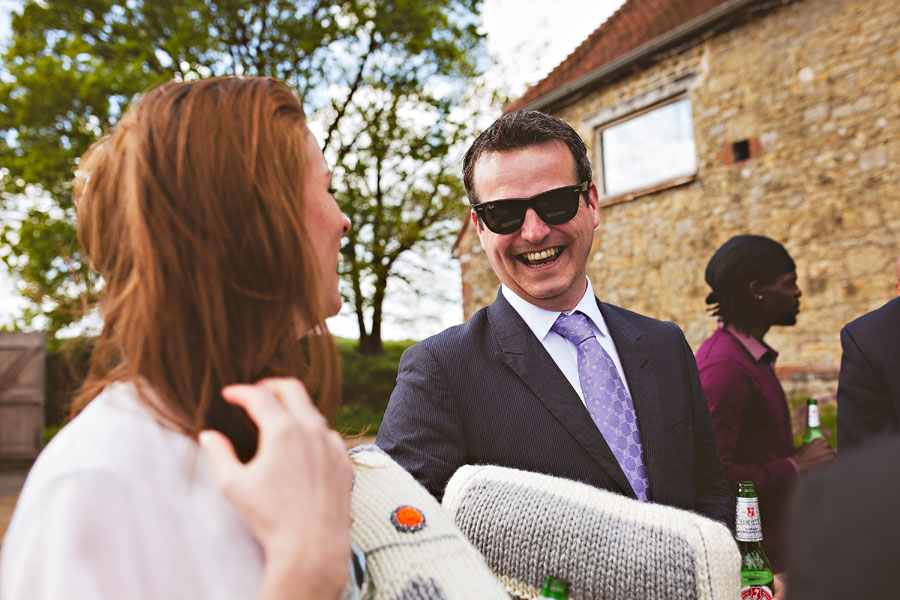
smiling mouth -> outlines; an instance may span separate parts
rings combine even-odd
[[[535,252],[528,252],[517,255],[516,258],[521,262],[527,266],[534,268],[546,265],[556,261],[561,254],[563,247],[554,247]]]

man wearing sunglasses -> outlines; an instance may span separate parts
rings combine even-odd
[[[600,216],[586,146],[577,133],[560,119],[533,111],[521,111],[503,116],[477,138],[463,160],[464,182],[471,205],[471,218],[485,252],[502,285],[494,303],[476,313],[468,321],[414,345],[403,354],[396,384],[376,442],[439,499],[448,480],[462,464],[494,464],[569,478],[635,498],[693,510],[726,523],[733,523],[733,503],[717,452],[711,420],[691,350],[678,327],[598,301],[585,269]]]

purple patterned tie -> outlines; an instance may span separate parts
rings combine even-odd
[[[649,501],[649,483],[642,455],[642,444],[632,399],[611,358],[598,341],[587,317],[578,311],[570,315],[560,314],[551,329],[577,346],[579,379],[588,411],[622,468],[638,499],[642,501]]]

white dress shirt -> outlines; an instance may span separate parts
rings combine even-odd
[[[506,286],[502,284],[501,291],[504,296],[542,344],[584,403],[584,396],[581,388],[577,364],[577,347],[570,340],[550,330],[561,312],[542,309],[522,299]],[[573,310],[564,312],[568,314],[578,311],[586,315],[598,341],[611,358],[626,388],[628,386],[618,353],[596,301],[590,280],[586,277],[587,282],[585,294]]]

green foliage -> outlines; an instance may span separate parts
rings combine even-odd
[[[414,341],[388,341],[383,344],[383,353],[379,355],[365,355],[358,351],[356,340],[336,338],[342,364],[342,406],[338,416],[337,429],[351,434],[366,433],[373,436],[377,432],[395,384],[400,357],[405,349],[415,343]]]
[[[415,342],[411,341],[396,342],[392,341],[384,342],[384,353],[375,357],[358,353],[356,339],[335,338],[342,364],[342,404],[335,427],[343,433],[373,435],[377,432],[396,380],[400,357],[403,351]],[[46,419],[45,442],[49,440],[67,420],[70,404],[87,373],[94,342],[93,338],[74,338],[49,342],[47,350],[45,415]]]
[[[43,445],[46,446],[50,441],[59,431],[63,426],[59,424],[51,425],[44,428],[43,437]]]
[[[334,178],[339,190],[337,197],[343,211],[352,222],[344,250],[342,273],[349,284],[345,294],[348,303],[354,307],[360,327],[360,350],[365,353],[380,353],[382,306],[389,278],[398,276],[394,267],[401,255],[413,248],[446,243],[456,234],[464,209],[464,191],[457,164],[448,160],[451,149],[475,134],[463,120],[455,121],[446,102],[433,101],[420,108],[419,116],[403,118],[402,113],[410,109],[389,94],[381,94],[374,102],[359,109],[358,122],[367,123],[367,135],[371,143],[356,147],[346,133],[340,138],[346,141],[346,152],[335,161]],[[363,316],[372,312],[371,328],[364,327]],[[425,129],[420,125],[423,114],[431,120]],[[359,133],[352,134],[357,139],[367,139]]]
[[[821,428],[828,442],[833,448],[837,448],[837,430],[836,426],[837,404],[835,394],[817,397]],[[806,426],[807,408],[807,400],[809,396],[802,394],[792,394],[788,399],[790,409],[792,425],[792,431],[794,435],[794,446],[801,445]]]
[[[78,338],[48,341],[46,352],[45,423],[49,428],[58,428],[68,420],[71,403],[87,374],[94,345],[94,338]]]
[[[354,224],[353,236],[347,247],[346,294],[356,309],[363,348],[377,353],[381,347],[381,305],[398,257],[416,246],[447,243],[452,228],[446,224],[460,214],[462,193],[451,150],[471,133],[472,114],[464,118],[453,112],[460,105],[467,82],[485,65],[477,18],[481,0],[334,0],[321,2],[218,0],[155,2],[148,0],[27,0],[20,14],[13,14],[11,43],[0,58],[0,208],[5,225],[0,234],[0,256],[33,304],[18,325],[28,327],[35,316],[45,317],[50,333],[81,317],[103,284],[81,256],[74,231],[71,180],[79,156],[118,119],[138,95],[160,82],[229,74],[275,76],[299,91],[312,120],[325,134],[326,154],[333,166],[337,199]]]

